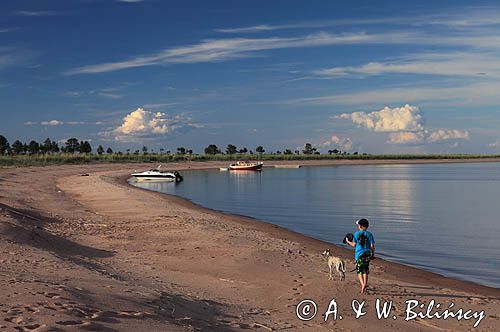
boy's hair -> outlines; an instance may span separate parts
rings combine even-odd
[[[367,229],[369,225],[369,223],[367,219],[363,218],[358,220],[357,219],[356,224],[364,228],[365,229]]]

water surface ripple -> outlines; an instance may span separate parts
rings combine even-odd
[[[226,212],[251,216],[313,237],[340,245],[344,234],[355,230],[354,220],[364,216],[371,221],[370,230],[374,233],[379,255],[387,259],[418,267],[452,277],[500,288],[500,219],[500,163],[475,163],[471,164],[439,164],[305,167],[298,169],[265,169],[261,172],[221,172],[217,170],[183,171],[185,181],[179,184],[169,183],[136,183],[138,187],[180,196],[206,207]]]

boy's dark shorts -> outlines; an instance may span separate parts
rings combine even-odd
[[[371,252],[366,252],[362,254],[361,255],[356,261],[356,265],[357,273],[360,274],[369,274],[369,265],[371,257]]]

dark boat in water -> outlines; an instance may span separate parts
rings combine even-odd
[[[255,162],[241,161],[237,161],[236,163],[229,165],[229,170],[251,170],[258,171],[262,170],[263,164],[263,162]]]

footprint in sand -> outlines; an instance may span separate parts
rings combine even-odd
[[[39,332],[46,331],[46,325],[34,324],[29,324],[31,325],[19,326],[15,327],[16,330],[21,331]]]
[[[49,292],[37,292],[38,294],[43,295],[48,298],[53,299],[57,299],[61,298],[61,295],[57,293]]]
[[[24,320],[25,319],[21,316],[13,316],[11,317],[6,317],[4,320],[11,323],[18,324],[22,323]]]
[[[22,312],[22,310],[18,309],[20,307],[12,307],[11,309],[6,311],[7,315],[20,315]]]
[[[108,328],[105,326],[101,324],[93,322],[87,322],[77,327],[83,330],[92,331],[116,331],[116,330]]]
[[[57,308],[49,305],[44,305],[43,307],[46,309],[55,311],[59,310]]]
[[[69,326],[74,326],[81,325],[85,324],[85,322],[80,320],[67,320],[63,321],[56,321],[56,324],[60,325]]]
[[[113,312],[109,312],[103,311],[105,312],[101,312],[93,314],[90,318],[93,320],[101,322],[110,323],[118,323],[121,321],[117,319],[116,320],[117,313]]]
[[[26,306],[24,306],[24,309],[28,312],[34,314],[40,312],[40,308],[39,310],[38,307]]]
[[[122,311],[117,314],[121,317],[131,318],[144,317],[149,315],[151,315],[145,312],[129,311]]]
[[[295,283],[299,284],[295,287],[291,289],[296,292],[294,295],[302,295],[304,294],[303,290],[305,286],[306,285],[299,280],[303,278],[303,277],[299,275],[297,279],[294,279],[294,283]]]

